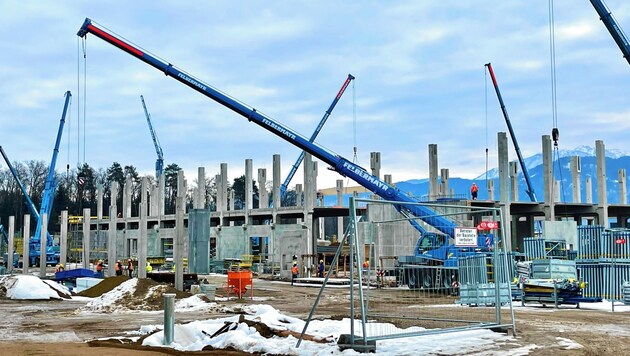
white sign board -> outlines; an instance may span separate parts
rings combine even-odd
[[[455,246],[460,247],[477,247],[477,228],[454,228],[455,240]]]

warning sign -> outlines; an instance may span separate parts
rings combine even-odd
[[[477,228],[454,228],[455,240],[455,246],[462,247],[477,247]]]

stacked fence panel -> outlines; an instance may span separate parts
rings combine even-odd
[[[541,238],[531,237],[525,237],[524,240],[524,251],[525,257],[529,260],[538,259],[542,259],[546,258],[545,249],[545,240]]]
[[[586,281],[587,285],[583,292],[583,296],[617,300],[625,298],[623,287],[624,283],[630,282],[630,229],[606,229],[602,226],[578,226],[578,244],[579,248],[576,260],[581,280]]]

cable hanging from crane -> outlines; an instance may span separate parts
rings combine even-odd
[[[559,175],[560,175],[560,190],[562,202],[566,201],[564,194],[564,186],[562,174],[561,158],[559,152],[558,146],[559,136],[558,122],[557,101],[556,61],[555,58],[555,28],[554,5],[553,0],[549,0],[549,37],[550,59],[551,89],[552,121],[552,130],[553,152],[552,162],[557,162]],[[551,197],[553,201],[554,194],[554,184],[552,184]],[[552,163],[552,177],[555,177],[554,170],[554,166]]]

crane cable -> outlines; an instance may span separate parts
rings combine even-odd
[[[551,88],[552,121],[552,127],[553,153],[552,162],[556,161],[558,166],[558,170],[560,177],[560,185],[561,201],[565,202],[566,200],[564,196],[564,186],[562,174],[561,158],[559,153],[558,144],[559,136],[557,107],[556,72],[555,49],[555,30],[554,7],[553,0],[549,0],[549,38],[550,54]],[[554,194],[555,178],[552,180],[551,195],[551,199],[553,202]],[[554,171],[554,166],[552,163],[552,177],[555,177]]]
[[[352,97],[353,103],[352,101],[353,119],[353,163],[358,164],[358,151],[357,146],[356,129],[357,125],[356,120],[356,89],[355,85],[356,79],[352,81]],[[343,194],[347,194],[348,190],[347,191],[350,179],[346,176],[346,181],[343,190]]]

